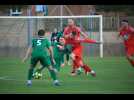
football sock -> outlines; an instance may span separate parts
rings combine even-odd
[[[66,57],[67,63],[69,60],[69,54],[67,54]]]
[[[89,66],[85,65],[82,66],[82,67],[85,71],[86,72],[91,72],[91,68]]]
[[[62,57],[61,62],[63,65],[64,61],[64,54],[60,57]]]
[[[132,66],[134,67],[134,61],[129,59],[128,59]]]
[[[50,74],[51,74],[51,78],[54,80],[56,80],[57,79],[56,74],[54,71],[55,70],[49,70]]]
[[[28,80],[31,80],[32,78],[33,73],[34,69],[32,68],[30,68],[28,72]]]
[[[134,61],[130,59],[127,57],[127,59],[134,68]]]

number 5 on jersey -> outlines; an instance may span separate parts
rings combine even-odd
[[[40,46],[41,44],[41,40],[37,40],[37,46]]]

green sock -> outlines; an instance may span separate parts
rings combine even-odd
[[[69,61],[69,54],[66,55],[66,60]]]
[[[34,69],[32,68],[30,68],[28,72],[28,80],[31,80],[32,78],[33,73]]]
[[[56,73],[55,74],[54,70],[49,70],[50,74],[51,74],[51,78],[54,80],[57,80]]]
[[[61,57],[61,62],[64,63],[64,53]]]
[[[60,70],[61,60],[61,59],[62,58],[56,58],[55,60],[56,62],[55,67],[59,73]]]

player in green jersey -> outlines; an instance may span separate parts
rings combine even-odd
[[[28,78],[27,85],[30,86],[32,85],[32,77],[34,69],[37,63],[40,61],[41,65],[42,63],[43,68],[47,67],[48,68],[52,78],[54,81],[54,85],[58,86],[60,85],[58,80],[57,79],[56,75],[56,71],[51,65],[50,57],[53,63],[55,63],[55,61],[53,55],[53,51],[50,45],[50,41],[49,43],[48,39],[44,38],[45,31],[41,29],[41,30],[38,31],[38,38],[33,39],[32,42],[32,46],[29,47],[23,60],[23,62],[28,58],[31,53],[31,63],[28,73]]]
[[[62,64],[64,60],[63,61],[64,57],[64,50],[59,48],[63,46],[62,45],[59,41],[60,37],[62,37],[62,32],[58,32],[56,28],[54,29],[54,33],[52,33],[51,38],[51,45],[53,49],[54,55],[55,64],[53,64],[52,60],[51,63],[53,67],[54,68],[55,68],[58,73],[60,70],[61,64]],[[44,68],[43,66],[39,66],[41,67],[37,69],[36,70],[33,75],[34,78],[36,78],[36,74],[41,74],[41,73]],[[42,77],[38,78],[39,79]]]
[[[59,37],[59,42],[55,42],[53,46],[53,50],[54,54],[55,65],[53,65],[55,69],[56,67],[57,71],[60,71],[61,64],[63,63],[64,55],[65,51],[64,44],[63,45],[61,41],[60,40],[60,39]]]
[[[59,36],[57,41],[53,42],[52,48],[53,46],[54,57],[55,63],[54,65],[52,61],[51,60],[52,63],[51,63],[54,68],[59,72],[60,70],[61,64],[63,63],[64,55],[65,51],[66,52],[64,49],[64,45],[60,42],[60,38],[63,36],[60,34],[59,35],[61,36]],[[42,70],[45,68],[43,66],[39,68],[33,73],[36,73],[41,74]]]

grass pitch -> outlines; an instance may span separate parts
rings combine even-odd
[[[0,93],[18,93],[41,93],[46,94],[51,93],[62,94],[60,93],[67,94],[73,93],[76,94],[84,94],[84,93],[88,94],[93,93],[91,94],[98,93],[134,93],[134,69],[128,62],[125,58],[126,57],[118,57],[102,58],[104,59],[98,58],[88,58],[84,58],[85,63],[86,63],[92,67],[96,72],[97,76],[95,77],[90,76],[92,75],[87,76],[83,74],[76,76],[70,76],[71,67],[70,66],[66,66],[63,68],[61,68],[61,72],[58,75],[59,81],[60,79],[62,86],[58,87],[53,86],[48,70],[46,68],[43,72],[43,79],[41,80],[33,80],[33,84],[32,87],[27,87],[26,84],[27,74],[29,65],[28,61],[25,63],[21,63],[21,59],[13,58],[0,58]]]

